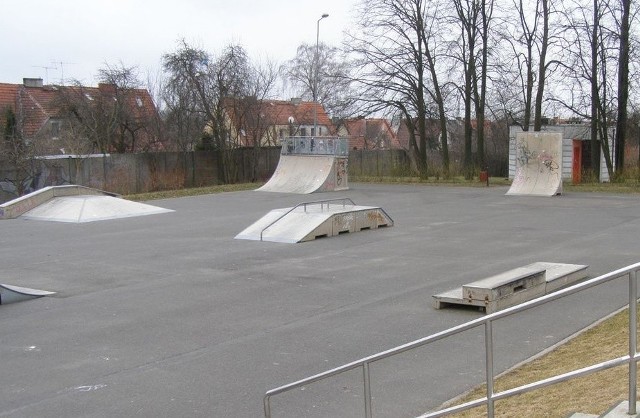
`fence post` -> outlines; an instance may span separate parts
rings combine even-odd
[[[630,359],[629,368],[629,396],[628,400],[629,404],[629,409],[628,413],[631,415],[636,415],[637,369],[637,364],[635,358],[637,350],[637,270],[634,270],[629,273],[629,355]]]

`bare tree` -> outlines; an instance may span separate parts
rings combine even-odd
[[[114,140],[110,145],[117,153],[132,152],[138,149],[137,141],[142,133],[151,127],[154,115],[147,112],[138,112],[137,108],[144,109],[143,103],[138,101],[143,99],[136,95],[141,84],[137,67],[126,67],[121,63],[116,66],[107,64],[99,69],[98,78],[102,84],[102,90],[100,100],[105,102],[100,104],[105,108],[111,108],[108,112],[115,116],[115,133]]]
[[[475,112],[476,124],[476,150],[478,158],[478,162],[481,167],[485,166],[484,141],[484,127],[489,47],[489,39],[493,10],[493,0],[453,0],[456,15],[452,17],[452,22],[460,28],[460,38],[451,44],[456,45],[456,49],[453,53],[462,69],[464,76],[464,84],[459,87],[464,105],[464,155],[463,168],[466,179],[473,178],[474,166],[472,154],[473,132],[472,117]]]
[[[547,57],[550,40],[550,25],[551,19],[550,0],[536,0],[532,2],[526,2],[522,0],[512,0],[512,4],[517,12],[518,18],[516,22],[512,23],[511,15],[504,17],[507,29],[503,36],[503,40],[510,46],[511,54],[506,54],[503,58],[508,62],[516,62],[516,76],[513,80],[517,80],[520,88],[521,106],[517,113],[522,116],[514,117],[524,131],[528,131],[532,125],[535,132],[541,130],[542,120],[542,111],[546,78],[551,62],[547,62]],[[501,76],[510,76],[502,72]],[[534,101],[534,89],[536,93]]]
[[[631,0],[620,0],[621,10],[620,8],[619,33],[618,83],[617,88],[618,97],[617,106],[617,115],[615,141],[615,150],[616,154],[615,163],[618,176],[622,175],[624,170],[625,154],[624,156],[626,142],[628,113],[629,83],[630,40],[630,14]]]
[[[427,156],[428,143],[427,136],[427,119],[434,115],[440,119],[442,141],[447,171],[448,163],[447,133],[444,100],[438,73],[435,32],[433,29],[437,16],[427,13],[427,2],[423,0],[402,1],[398,0],[363,0],[360,5],[360,19],[357,32],[351,33],[345,43],[356,58],[356,67],[358,71],[354,76],[359,87],[360,105],[364,112],[390,111],[399,114],[408,128],[410,155],[422,177],[428,177]]]
[[[557,87],[557,92],[553,99],[578,116],[591,121],[591,171],[594,178],[599,178],[599,164],[601,152],[603,153],[610,177],[613,178],[613,165],[610,151],[609,132],[614,115],[615,86],[611,82],[612,78],[610,74],[617,66],[617,50],[615,46],[615,32],[608,29],[611,17],[605,0],[593,0],[589,5],[581,3],[577,0],[571,7],[566,7],[564,13],[566,24],[563,33],[564,51],[567,57],[562,81]]]
[[[295,57],[284,65],[284,74],[287,82],[291,83],[298,96],[306,100],[311,100],[315,97],[324,107],[329,114],[335,117],[346,117],[352,114],[352,102],[350,69],[352,65],[344,53],[335,47],[331,47],[323,43],[318,44],[317,69],[315,68],[316,45],[304,44],[299,46]],[[314,81],[317,73],[317,83]]]
[[[124,153],[150,149],[158,138],[153,126],[158,123],[154,104],[150,100],[146,90],[139,89],[140,84],[136,68],[122,65],[112,66],[106,65],[99,70],[100,83],[97,88],[84,86],[80,81],[73,81],[70,86],[61,86],[57,88],[58,93],[54,103],[65,121],[63,130],[65,143],[69,150],[87,151],[104,153],[111,152]]]
[[[94,89],[85,87],[78,81],[73,81],[71,86],[60,88],[59,93],[56,99],[56,104],[65,120],[66,145],[77,144],[86,141],[90,146],[91,152],[109,153],[111,149],[111,145],[115,143],[118,116],[116,108],[112,105],[113,99],[108,100],[95,93]]]
[[[15,191],[16,196],[21,196],[31,191],[33,181],[36,176],[36,171],[34,163],[34,159],[37,154],[34,141],[28,141],[23,138],[21,124],[18,116],[12,109],[8,108],[4,110],[2,131],[3,137],[0,143],[0,154],[14,169],[15,177],[12,181]]]
[[[244,49],[238,45],[228,45],[217,58],[203,50],[190,46],[184,40],[179,43],[178,50],[172,53],[165,54],[163,58],[163,66],[168,75],[168,92],[180,92],[182,96],[193,108],[182,108],[194,114],[200,115],[199,119],[192,117],[188,120],[200,120],[204,122],[208,131],[203,134],[200,146],[204,149],[214,149],[218,151],[218,162],[219,176],[226,183],[231,182],[233,169],[228,151],[230,147],[230,136],[224,108],[224,97],[242,97],[247,95],[246,83],[248,79],[249,67],[248,57]]]

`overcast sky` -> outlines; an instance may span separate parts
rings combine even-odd
[[[144,82],[147,72],[160,70],[162,54],[176,50],[177,41],[184,38],[188,43],[215,54],[230,42],[242,44],[253,59],[283,62],[294,57],[297,46],[304,42],[315,44],[317,21],[324,12],[331,15],[320,22],[320,41],[339,47],[343,32],[353,21],[353,8],[357,0],[96,0],[4,0],[0,20],[0,82],[21,83],[23,77],[40,77],[48,84],[59,84],[61,80],[77,79],[90,86],[97,85],[95,75],[105,63],[112,65],[138,66]]]

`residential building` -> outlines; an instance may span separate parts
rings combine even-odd
[[[121,89],[111,84],[100,84],[96,87],[44,85],[41,78],[24,78],[22,84],[0,83],[0,125],[6,126],[9,115],[15,116],[15,129],[18,137],[27,143],[34,145],[37,154],[85,154],[97,152],[135,152],[164,149],[164,145],[159,140],[158,128],[160,121],[156,107],[148,91],[144,89]]]
[[[267,146],[279,146],[283,139],[290,137],[332,136],[336,134],[335,127],[320,103],[309,102],[298,99],[292,99],[288,101],[276,100],[258,100],[254,97],[246,97],[240,99],[232,98],[226,99],[224,106],[228,121],[229,135],[231,145],[236,147]],[[315,131],[317,126],[317,136]]]
[[[390,124],[386,119],[380,118],[368,118],[361,117],[353,119],[347,119],[340,121],[338,131],[339,136],[348,138],[349,146],[349,150],[373,150],[396,149],[401,148],[396,136]]]

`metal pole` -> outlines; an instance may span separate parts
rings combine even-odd
[[[485,345],[486,367],[486,385],[487,407],[487,418],[494,418],[494,402],[493,397],[494,391],[493,382],[494,384],[493,350],[492,321],[490,320],[485,323]]]
[[[629,355],[630,359],[629,368],[629,399],[629,409],[628,414],[632,415],[636,415],[637,371],[637,364],[635,358],[637,350],[637,269],[629,273]]]
[[[316,51],[314,57],[314,81],[313,92],[314,118],[314,124],[313,137],[317,137],[317,98],[318,76],[318,65],[319,43],[319,29],[320,21],[325,18],[329,16],[327,13],[324,13],[317,21]]]
[[[365,418],[372,418],[371,392],[370,383],[369,363],[366,361],[363,365],[364,394],[365,412]]]

